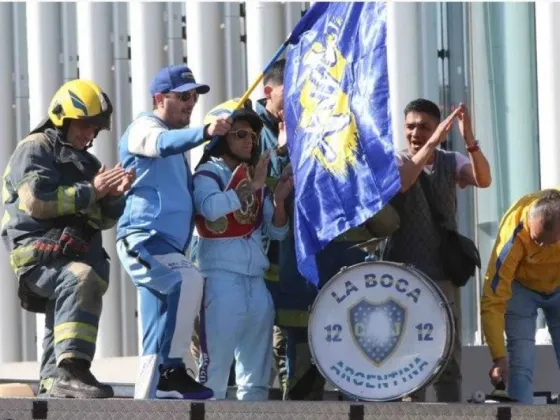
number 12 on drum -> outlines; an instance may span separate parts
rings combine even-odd
[[[327,330],[326,341],[329,342],[341,342],[340,334],[342,331],[342,326],[339,324],[334,324],[332,325],[327,325],[325,328],[326,332]]]
[[[432,336],[434,328],[432,323],[420,323],[415,326],[417,333],[418,341],[432,341],[434,340]],[[342,331],[342,327],[339,323],[325,326],[326,335],[325,340],[328,342],[342,342],[340,335]],[[363,326],[359,324],[356,324],[356,335],[359,337],[364,336]],[[394,325],[395,331],[393,331],[394,335],[400,335],[400,325]]]
[[[418,334],[418,341],[433,341],[433,339],[432,334],[434,329],[433,324],[429,323],[420,323],[415,326]]]

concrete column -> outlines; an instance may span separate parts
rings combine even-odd
[[[287,37],[288,33],[285,28],[283,16],[285,16],[283,5],[278,2],[246,2],[246,22],[247,44],[247,72],[248,76],[247,81],[249,87],[255,81],[262,72]],[[264,96],[263,86],[261,82],[249,97],[254,102]]]
[[[29,83],[29,108],[30,128],[35,128],[47,115],[49,105],[52,98],[63,82],[62,67],[60,62],[61,50],[61,22],[60,3],[47,3],[31,2],[26,4],[27,16],[27,48]],[[37,355],[40,360],[42,353],[42,340],[44,333],[44,315],[37,315]]]
[[[70,2],[61,2],[62,44],[62,57],[63,79],[64,82],[78,78],[78,40],[76,35],[79,25],[77,24],[76,3]],[[84,17],[80,16],[80,22]]]
[[[284,26],[285,32],[284,38],[292,31],[301,18],[304,5],[304,2],[286,2],[283,4],[285,11],[285,18],[284,22],[285,28]]]
[[[15,107],[16,140],[23,139],[29,132],[29,98],[27,60],[27,54],[14,54],[14,71]],[[33,361],[37,359],[36,333],[36,314],[20,309],[21,321],[22,349],[22,361]],[[26,20],[26,4],[22,2],[13,3],[12,11],[13,33],[13,51],[25,51],[27,47]]]
[[[8,161],[15,147],[16,137],[16,124],[14,107],[15,97],[14,93],[13,72],[14,64],[12,50],[12,13],[13,3],[0,3],[0,54],[0,90],[2,94],[0,98],[0,123],[3,139],[0,143],[0,170],[2,174],[6,174]],[[21,360],[21,327],[20,306],[17,297],[17,280],[10,266],[8,253],[3,244],[0,248],[0,275],[4,282],[3,291],[0,297],[0,344],[0,363],[12,362]],[[4,190],[2,193],[2,200],[0,200],[0,218],[4,223],[3,214]]]
[[[183,17],[182,9],[183,4],[179,2],[167,2],[165,12],[166,36],[166,48],[169,64],[179,64],[183,63],[183,47],[182,24],[182,15]]]
[[[209,2],[189,1],[186,5],[186,20],[188,64],[197,81],[210,85],[210,92],[200,96],[191,118],[191,126],[196,126],[202,124],[204,117],[209,110],[220,103],[228,99],[226,93],[226,87],[224,51],[224,39],[222,29],[223,15],[222,4]],[[203,145],[189,152],[189,159],[193,170],[202,155]]]
[[[528,173],[535,174],[539,173],[537,150],[533,145],[536,141],[537,129],[537,120],[528,118],[529,114],[534,116],[537,105],[537,95],[535,95],[535,68],[530,64],[534,61],[535,47],[533,34],[535,30],[530,18],[534,3],[502,3],[503,43],[496,44],[493,50],[503,46],[503,59],[504,71],[501,76],[504,80],[507,135],[507,149],[508,172],[507,181],[509,185],[509,202],[512,203],[524,194],[531,192],[537,187],[534,176],[519,177],[519,162],[524,162],[523,167]],[[538,85],[542,86],[548,82],[539,78]],[[546,154],[555,155],[545,147]],[[549,85],[547,93],[551,93]],[[547,141],[541,137],[539,141]],[[540,166],[546,168],[546,164]],[[539,52],[541,47],[539,43]]]
[[[130,2],[128,12],[131,42],[132,114],[132,119],[136,118],[141,112],[150,112],[153,108],[153,102],[149,90],[152,79],[160,69],[168,65],[168,59],[165,47],[166,30],[164,20],[165,3],[152,2]],[[140,346],[142,337],[138,336],[138,345]]]
[[[226,94],[227,98],[241,97],[247,88],[247,81],[245,65],[243,61],[246,53],[245,49],[245,45],[241,40],[241,27],[240,4],[232,2],[224,2],[224,28],[223,32],[225,51],[225,62]]]
[[[536,42],[538,46],[536,50],[537,62],[538,115],[540,172],[540,184],[541,188],[557,187],[560,183],[560,144],[558,140],[558,133],[560,129],[560,81],[559,77],[560,71],[560,51],[558,51],[558,41],[560,37],[560,28],[557,23],[560,18],[560,4],[551,2],[542,3],[538,2],[534,4],[535,10]],[[536,141],[532,138],[528,138],[524,141]],[[527,63],[522,67],[527,68]]]
[[[438,47],[438,37],[437,10],[438,4],[434,2],[424,2],[419,3],[420,9],[421,31],[421,69],[422,97],[437,103],[439,102],[439,79],[438,64],[439,62],[437,53]]]
[[[154,2],[129,2],[129,19],[131,42],[132,101],[132,117],[135,118],[140,112],[152,111],[152,99],[149,91],[150,83],[157,72],[168,64],[168,59],[164,48],[165,44],[166,29],[164,23],[164,16],[165,4]]]
[[[113,102],[116,112],[113,118],[113,129],[117,138],[123,134],[132,119],[132,104],[130,74],[128,16],[128,4],[123,2],[116,2],[112,4],[113,12],[113,55],[114,59],[113,66],[114,71],[115,91]],[[136,289],[130,280],[125,270],[121,267],[120,273],[121,279],[121,299],[120,306],[121,314],[122,352],[122,356],[134,356],[138,354],[138,327],[136,314],[137,310],[137,299]]]
[[[406,141],[403,136],[404,117],[403,110],[408,102],[422,96],[423,88],[421,67],[422,59],[422,49],[420,25],[420,3],[405,3],[387,2],[387,53],[390,93],[391,110],[393,127],[393,141],[397,149],[402,149],[406,147]]]
[[[114,100],[113,62],[112,39],[112,4],[102,2],[77,2],[77,11],[80,18],[78,29],[78,41],[80,78],[90,80],[98,84],[113,102]],[[110,270],[109,287],[103,299],[103,305],[98,336],[96,357],[100,358],[122,356],[122,349],[121,314],[120,309],[121,269],[115,245],[116,239],[116,232],[114,228],[103,232],[103,244],[110,257]],[[97,156],[100,161],[109,167],[113,167],[117,162],[117,135],[114,130],[110,132],[102,131],[94,141],[91,152]],[[120,112],[117,108],[115,113]]]

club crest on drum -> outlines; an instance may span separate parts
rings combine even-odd
[[[361,299],[358,303],[349,308],[348,319],[351,328],[352,336],[356,344],[367,358],[379,367],[392,355],[399,345],[406,322],[406,309],[394,300],[389,299],[381,303],[373,303],[365,299]]]
[[[415,303],[417,303],[421,295],[421,289],[417,288],[412,288],[409,281],[403,278],[399,278],[395,279],[391,274],[382,274],[379,278],[373,273],[364,275],[364,281],[363,286],[367,289],[379,287],[382,288],[392,288],[398,292],[411,300]],[[361,290],[351,281],[349,280],[344,282],[344,289],[340,288],[338,291],[332,290],[331,295],[339,305],[348,297]]]

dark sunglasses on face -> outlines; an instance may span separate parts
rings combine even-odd
[[[177,99],[183,102],[187,102],[192,99],[194,99],[194,103],[198,101],[198,96],[199,96],[197,92],[187,91],[189,92],[183,92],[179,93],[175,92],[172,92],[165,94],[166,97],[173,98]]]
[[[247,138],[248,135],[250,135],[252,141],[255,143],[258,137],[257,133],[243,129],[240,129],[233,131],[234,130],[227,132],[235,135],[237,139],[243,139]]]

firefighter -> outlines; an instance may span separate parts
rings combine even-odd
[[[30,312],[45,313],[45,331],[41,369],[40,396],[86,398],[108,398],[113,396],[113,389],[108,385],[99,383],[89,369],[94,357],[103,296],[108,287],[109,271],[108,255],[102,246],[102,230],[112,228],[124,210],[123,193],[129,189],[135,177],[134,172],[127,172],[119,165],[109,169],[87,151],[100,130],[110,130],[112,109],[111,101],[98,85],[90,81],[78,79],[63,84],[53,97],[48,109],[48,116],[26,137],[19,143],[10,158],[3,177],[3,194],[4,214],[2,219],[1,236],[9,254],[10,263],[18,280],[18,294],[22,307]]]

